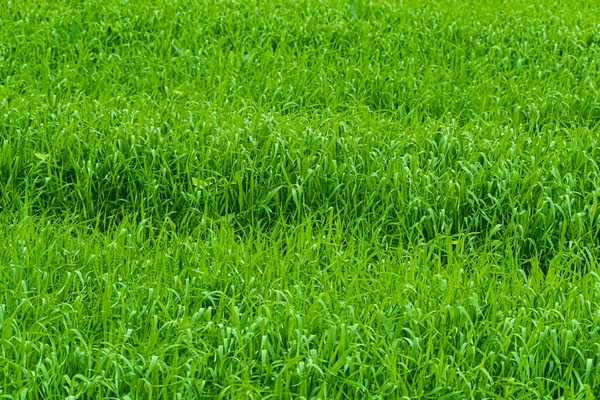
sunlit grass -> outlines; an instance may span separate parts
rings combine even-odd
[[[221,2],[187,0],[164,2],[8,2],[0,10],[0,395],[4,398],[403,398],[594,398],[600,390],[599,339],[600,169],[599,8],[592,2],[449,1],[404,2],[326,1]]]

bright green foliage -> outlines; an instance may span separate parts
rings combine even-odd
[[[600,393],[600,136],[600,3],[576,0],[535,2],[487,0],[395,1],[330,0],[218,1],[4,1],[0,10],[0,398],[114,398],[125,399],[268,398],[377,399],[418,398],[593,398]]]

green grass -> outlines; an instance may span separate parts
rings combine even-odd
[[[436,1],[142,1],[4,1],[0,1],[0,399],[260,399],[264,398],[379,399],[418,398],[443,399],[593,399],[600,391],[600,45],[599,5],[591,1],[444,0]]]

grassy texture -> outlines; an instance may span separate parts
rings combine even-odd
[[[600,392],[600,186],[599,5],[581,1],[500,2],[483,0],[406,2],[326,1],[16,1],[2,1],[0,20],[0,398],[118,398],[122,399],[263,398],[592,398]]]

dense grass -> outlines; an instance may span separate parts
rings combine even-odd
[[[599,4],[574,0],[537,2],[470,0],[414,1],[138,1],[5,1],[0,7],[0,395],[4,398],[380,398],[594,398],[600,391],[600,165],[600,43]]]

